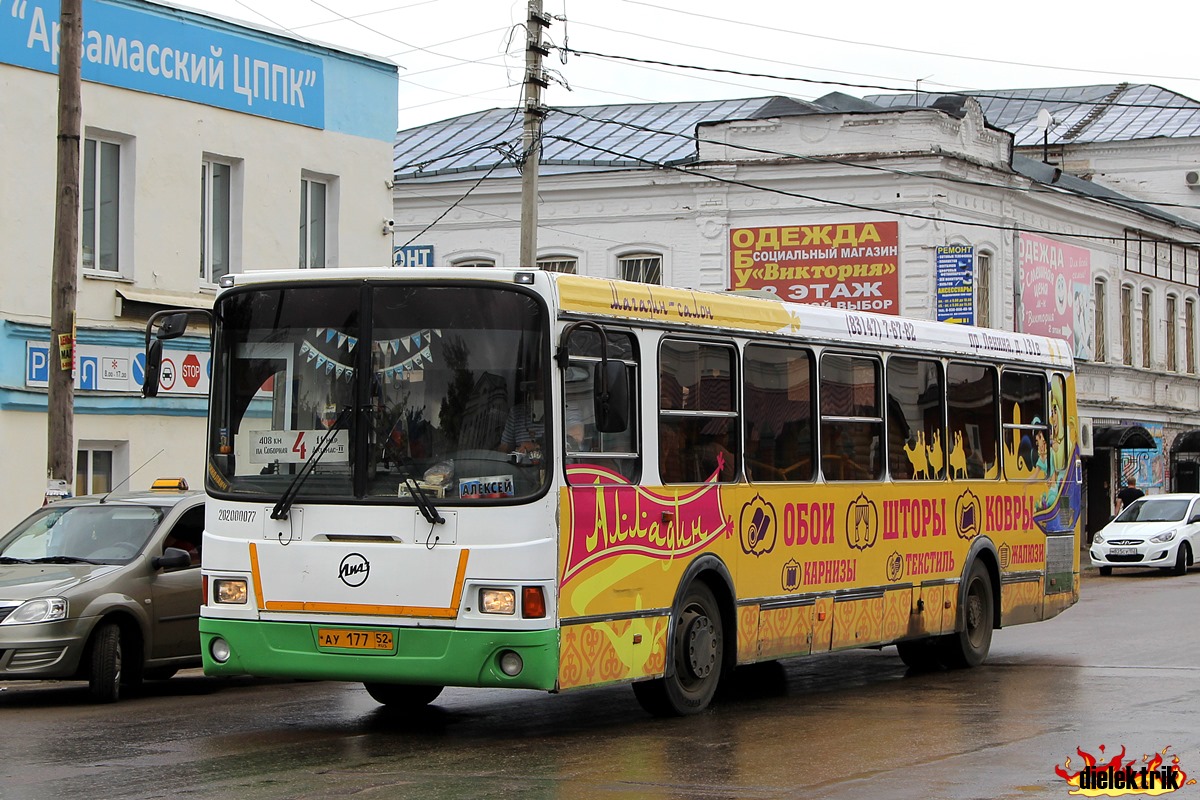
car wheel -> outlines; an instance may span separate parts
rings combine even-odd
[[[989,651],[993,631],[994,595],[992,584],[986,568],[981,562],[975,560],[968,574],[962,611],[963,623],[962,630],[943,636],[939,641],[942,663],[951,668],[964,668],[977,666],[984,661]]]
[[[93,636],[90,653],[89,694],[92,700],[98,703],[111,703],[119,699],[121,684],[122,652],[120,627],[113,623],[101,624]]]
[[[1113,568],[1110,566],[1100,566],[1098,569],[1100,576],[1108,576],[1112,575]]]
[[[633,683],[635,697],[645,710],[656,716],[680,716],[698,713],[707,708],[720,682],[725,654],[722,617],[715,597],[707,585],[697,580],[688,589],[673,620],[673,668],[666,677]]]
[[[436,685],[413,685],[382,683],[373,683],[364,683],[364,687],[370,696],[381,704],[393,709],[404,710],[415,710],[426,706],[439,696],[444,687]]]
[[[1177,550],[1177,555],[1173,570],[1173,574],[1179,576],[1186,574],[1188,567],[1189,557],[1190,553],[1188,544],[1185,542],[1181,542]]]

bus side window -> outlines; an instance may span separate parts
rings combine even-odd
[[[999,403],[998,381],[995,369],[984,365],[950,362],[946,374],[946,389],[951,466],[950,479],[996,479],[999,473],[998,407]]]
[[[810,350],[793,347],[750,344],[745,347],[743,362],[745,405],[745,468],[749,479],[760,482],[812,480],[813,474],[813,358]]]

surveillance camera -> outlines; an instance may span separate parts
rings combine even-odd
[[[395,223],[394,219],[388,218],[384,218],[382,225],[382,233],[385,235],[391,234],[394,231]]]

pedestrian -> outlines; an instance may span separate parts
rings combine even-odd
[[[1127,485],[1117,492],[1116,507],[1116,512],[1119,513],[1130,504],[1145,494],[1141,489],[1136,486],[1136,482],[1134,477],[1127,478]]]

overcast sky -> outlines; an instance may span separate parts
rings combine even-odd
[[[886,91],[1038,88],[1120,82],[1151,83],[1200,99],[1199,24],[1184,3],[1152,1],[1115,6],[1084,0],[1018,0],[991,4],[934,0],[905,4],[872,0],[818,3],[772,0],[543,0],[545,11],[556,18],[544,37],[553,45],[580,51],[778,77],[757,77],[614,60],[593,55],[564,55],[557,48],[545,62],[555,79],[543,99],[552,106],[742,98],[779,94],[811,99],[836,90],[859,96]],[[298,36],[382,57],[400,66],[399,130],[490,108],[518,105],[524,60],[523,32],[516,29],[526,18],[526,2],[510,0],[187,0],[179,4],[265,28],[283,28]]]

